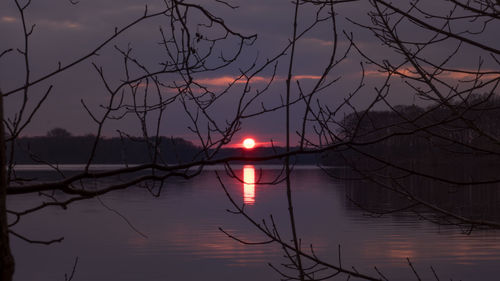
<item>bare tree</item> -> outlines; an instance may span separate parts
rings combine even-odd
[[[150,11],[147,6],[138,18],[123,27],[111,31],[109,36],[86,54],[37,77],[31,76],[30,37],[37,30],[28,24],[26,14],[31,2],[15,1],[23,31],[24,45],[17,50],[24,63],[25,76],[22,84],[1,92],[2,104],[12,99],[21,103],[13,117],[2,115],[4,120],[0,139],[2,162],[0,205],[0,251],[3,280],[13,280],[14,262],[9,247],[9,234],[29,242],[50,244],[62,240],[36,241],[14,231],[14,227],[26,215],[51,206],[67,207],[71,203],[95,197],[116,190],[139,186],[148,190],[155,196],[160,195],[165,180],[171,177],[191,178],[199,174],[206,165],[224,164],[229,175],[239,180],[231,166],[236,160],[259,161],[283,159],[283,173],[270,183],[285,182],[291,237],[290,243],[271,217],[260,223],[261,218],[251,218],[224,187],[225,183],[219,180],[237,214],[248,220],[267,237],[268,241],[245,241],[227,232],[229,237],[245,244],[276,243],[281,246],[289,262],[283,268],[272,266],[285,280],[319,280],[356,277],[367,280],[387,280],[383,273],[365,274],[342,264],[340,252],[338,261],[327,261],[316,255],[312,245],[309,250],[303,247],[295,220],[295,213],[301,211],[294,208],[291,155],[321,153],[333,155],[350,165],[357,176],[371,181],[410,200],[408,207],[423,206],[444,215],[460,224],[479,225],[498,228],[498,223],[471,219],[442,208],[405,186],[405,179],[416,177],[457,185],[474,185],[500,182],[497,177],[466,180],[431,173],[386,153],[380,153],[379,149],[401,142],[433,147],[436,143],[455,154],[463,152],[498,156],[498,135],[496,129],[484,125],[484,114],[477,113],[493,112],[500,76],[497,44],[482,39],[493,33],[499,18],[498,1],[448,1],[436,9],[432,1],[404,1],[396,4],[380,0],[372,0],[360,5],[356,0],[326,1],[303,0],[293,2],[294,14],[289,42],[273,55],[263,61],[258,58],[247,66],[238,66],[238,74],[222,89],[214,90],[203,83],[203,76],[237,64],[245,49],[256,41],[256,36],[238,33],[203,6],[175,0],[165,1],[163,8]],[[15,175],[15,149],[18,139],[30,124],[53,90],[52,79],[77,66],[91,63],[101,80],[107,100],[98,107],[92,107],[83,97],[81,103],[96,128],[94,139],[85,167],[77,175],[67,176],[53,164],[61,176],[57,181],[32,183]],[[282,113],[285,121],[286,153],[260,157],[238,157],[216,158],[218,152],[241,128],[244,120],[276,112]],[[132,119],[138,122],[142,135],[140,139],[148,149],[150,162],[105,172],[91,171],[105,127]],[[160,151],[160,128],[166,122],[165,115],[169,108],[180,105],[190,123],[189,128],[201,145],[198,157],[187,163],[167,164]],[[320,66],[312,83],[302,83],[296,76],[298,44],[319,30],[328,32],[329,55]],[[163,22],[158,29],[158,40],[165,56],[159,66],[149,64],[135,52],[131,44],[114,43],[136,26],[158,18]],[[46,200],[25,210],[7,210],[5,204],[8,195],[41,193]],[[93,61],[98,54],[109,54],[112,49],[123,61],[123,72],[121,78],[114,80],[104,64]],[[359,82],[348,89],[341,87],[343,66],[355,59],[359,61]],[[136,175],[137,171],[144,173],[118,183],[97,188],[87,187],[86,181],[103,179],[118,175]],[[279,82],[286,86],[279,103],[261,104],[263,95]],[[351,5],[357,5],[368,11],[367,18],[346,18],[338,12]],[[232,92],[232,111],[222,118],[217,114],[219,104],[227,97]],[[359,41],[368,32],[385,47],[376,51]],[[477,61],[475,69],[459,63],[457,58],[471,53]],[[264,72],[271,73],[265,84],[257,87],[252,83]],[[402,95],[415,106],[399,106],[393,101]],[[15,55],[14,47],[0,51],[0,58]],[[338,94],[339,98],[332,102],[321,95],[326,92]],[[120,136],[125,139],[132,138],[131,133],[119,130]],[[361,163],[352,160],[349,153],[354,153],[362,158]],[[284,64],[286,75],[280,76],[278,70]],[[34,99],[32,93],[42,88],[42,93]],[[233,8],[228,2],[218,1],[221,6]],[[70,196],[64,199],[57,197],[59,192]],[[294,127],[298,142],[293,145]]]
[[[1,238],[0,248],[2,280],[12,280],[14,272],[14,262],[9,245],[9,235],[34,243],[50,244],[60,242],[62,238],[46,241],[37,241],[13,230],[26,215],[48,207],[57,206],[65,208],[71,203],[140,184],[154,195],[159,195],[164,180],[172,176],[188,178],[197,175],[205,164],[211,160],[221,146],[229,142],[241,125],[240,119],[250,101],[240,98],[239,106],[232,117],[223,121],[213,118],[213,107],[239,80],[244,79],[249,84],[252,67],[242,69],[239,77],[229,82],[227,87],[219,91],[213,91],[198,81],[201,75],[224,69],[236,61],[245,48],[253,43],[255,35],[246,36],[235,31],[204,7],[182,1],[164,1],[163,6],[150,9],[147,5],[136,19],[123,26],[110,30],[108,36],[85,54],[66,63],[56,62],[57,67],[36,77],[32,75],[34,63],[31,59],[31,38],[37,31],[36,24],[31,25],[27,15],[32,2],[14,0],[23,33],[23,47],[2,50],[0,58],[19,55],[24,64],[24,78],[22,84],[1,91],[1,102],[20,105],[11,117],[1,112],[3,119],[0,136],[2,174],[1,172],[0,217]],[[48,182],[32,182],[17,176],[15,172],[15,153],[19,138],[44,106],[47,98],[56,87],[51,84],[55,78],[82,64],[91,64],[101,79],[107,102],[95,108],[82,97],[81,104],[96,127],[94,138],[84,169],[76,175],[68,176],[53,163],[48,163],[33,154],[34,161],[51,166],[60,174],[60,180]],[[94,163],[104,128],[109,123],[132,118],[138,120],[142,137],[137,139],[149,148],[149,162],[139,166],[125,166],[121,169],[103,172],[95,172],[90,167]],[[192,122],[191,130],[201,141],[203,155],[191,163],[174,165],[166,163],[160,152],[160,131],[166,109],[174,104],[183,106],[186,114]],[[163,48],[164,57],[159,65],[144,63],[139,55],[135,55],[130,43],[123,46],[118,41],[134,29],[149,21],[160,22],[157,31],[159,45]],[[5,206],[7,195],[36,193],[44,196],[39,204],[23,210],[7,210]],[[113,50],[123,59],[123,76],[117,82],[107,76],[106,67],[97,63],[97,55],[110,55]],[[91,179],[97,180],[118,175],[134,174],[139,171],[146,172],[116,184],[90,189],[85,182]],[[52,136],[68,136],[67,132],[61,129],[55,129],[48,133]],[[129,133],[120,131],[122,138],[131,138]],[[223,1],[219,1],[220,5],[233,7]],[[225,48],[223,44],[231,44],[232,48]],[[58,194],[70,195],[63,199]],[[41,96],[36,93],[43,88]],[[5,155],[8,147],[9,155]]]
[[[352,21],[376,36],[391,52],[387,56],[378,58],[356,45],[357,50],[369,64],[377,67],[377,74],[386,80],[377,88],[374,102],[364,111],[355,110],[351,115],[350,125],[343,124],[343,131],[350,148],[375,163],[378,167],[390,169],[396,176],[381,178],[379,173],[357,167],[362,176],[375,180],[380,184],[436,211],[445,211],[411,192],[405,186],[405,180],[412,177],[421,177],[435,181],[459,186],[498,183],[498,177],[491,175],[479,178],[476,170],[470,169],[465,176],[439,174],[429,170],[427,165],[416,165],[404,162],[395,155],[382,155],[375,150],[366,147],[387,147],[401,141],[407,142],[406,149],[410,149],[411,140],[420,140],[420,146],[432,150],[436,157],[454,157],[461,166],[468,162],[485,163],[486,158],[495,159],[498,154],[498,135],[495,130],[485,125],[485,119],[497,115],[495,111],[500,77],[497,42],[484,42],[498,24],[498,3],[491,1],[464,2],[451,1],[438,9],[428,1],[394,4],[383,1],[371,1],[370,25]],[[402,82],[404,87],[398,90],[398,95],[402,90],[421,107],[396,107],[390,98],[394,93],[393,87]],[[497,222],[478,222],[458,216],[459,221],[469,224],[481,224],[497,227]],[[386,117],[374,115],[373,110],[379,105],[384,105]],[[462,60],[466,56],[474,64],[473,68]]]
[[[336,92],[335,81],[332,77],[343,56],[338,55],[337,8],[351,1],[298,1],[294,3],[296,10],[293,25],[292,50],[289,56],[289,77],[294,63],[293,48],[300,38],[297,34],[298,8],[316,7],[319,15],[322,9],[328,10],[326,18],[331,21],[332,39],[332,54],[316,84],[307,90],[298,82],[294,89],[302,99],[305,109],[302,119],[302,130],[296,131],[300,137],[299,148],[295,153],[307,153],[307,148],[334,156],[334,160],[351,166],[355,180],[363,179],[399,195],[407,201],[406,205],[391,209],[377,210],[379,215],[411,210],[424,217],[420,211],[422,207],[439,215],[439,220],[429,219],[436,222],[464,226],[471,230],[475,228],[498,228],[500,223],[484,219],[476,219],[441,206],[430,197],[422,197],[418,191],[408,184],[410,179],[416,178],[457,187],[498,183],[500,179],[495,173],[485,176],[477,174],[477,169],[467,169],[466,175],[446,174],[430,164],[435,158],[447,165],[465,165],[468,160],[472,166],[497,162],[499,136],[492,121],[498,118],[498,85],[500,81],[498,40],[484,40],[494,34],[498,26],[499,12],[499,1],[452,1],[437,4],[430,1],[405,1],[396,3],[374,0],[369,2],[368,20],[347,18],[350,23],[372,34],[385,48],[371,49],[361,42],[357,32],[343,30],[343,35],[350,44],[346,51],[350,58],[360,57],[361,69],[361,82],[337,104],[329,104],[317,96],[322,91]],[[291,244],[283,238],[272,217],[263,221],[250,217],[225,189],[235,209],[235,213],[243,216],[268,237],[269,241],[243,241],[229,233],[226,235],[245,244],[274,242],[280,244],[289,260],[283,269],[272,267],[286,280],[323,280],[345,275],[370,280],[388,280],[379,270],[372,277],[342,266],[341,258],[333,264],[315,255],[313,245],[309,251],[301,247],[300,237],[296,232],[289,174],[289,161],[287,156],[285,163],[286,171],[283,176],[286,183],[293,238]],[[366,77],[375,81],[375,88],[366,90]],[[361,95],[371,101],[362,106],[355,100]],[[412,101],[410,106],[399,106],[394,100]],[[289,122],[291,102],[287,102],[285,119]],[[408,264],[419,281],[419,276],[409,259]],[[287,85],[287,98],[292,90],[289,78]],[[369,208],[350,198],[361,208]],[[410,155],[401,155],[402,151],[410,151]],[[472,58],[469,62],[462,61],[464,57]],[[422,155],[422,148],[431,152]],[[287,138],[291,130],[287,127]],[[476,62],[471,68],[470,61]],[[315,134],[307,133],[308,128]],[[424,164],[417,165],[416,160]],[[433,269],[434,276],[439,279]]]

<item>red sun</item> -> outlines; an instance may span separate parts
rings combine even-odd
[[[245,138],[243,141],[242,146],[246,149],[253,149],[255,147],[256,143],[254,139],[252,138]]]

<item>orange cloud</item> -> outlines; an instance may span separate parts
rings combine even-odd
[[[71,29],[73,30],[82,28],[82,25],[76,22],[66,20],[64,21],[45,20],[41,20],[39,23],[42,25],[48,26],[48,27],[56,29]]]
[[[386,77],[388,74],[388,72],[386,71],[372,70],[365,70],[364,74],[368,77]],[[398,76],[417,77],[419,76],[412,70],[408,69],[398,69],[397,72],[394,72],[393,75]]]
[[[477,78],[475,77],[480,77],[478,78],[482,80],[484,79],[488,80],[492,79],[496,79],[500,77],[500,72],[492,70],[484,70],[480,72],[487,73],[489,74],[484,74],[479,76],[471,72],[476,72],[474,71],[465,69],[461,69],[462,71],[466,71],[471,73],[462,72],[458,72],[446,71],[438,75],[442,78],[460,80],[472,80]]]
[[[200,79],[196,79],[195,82],[199,84],[205,85],[218,86],[226,86],[234,82],[235,78],[236,77],[226,76],[221,76],[223,77],[206,78]]]
[[[227,87],[231,84],[243,84],[248,83],[248,79],[235,76],[224,75],[224,76],[205,78],[195,79],[195,82],[200,85],[206,87]],[[250,79],[250,83],[261,83],[265,84],[270,82],[272,78],[276,82],[281,82],[286,80],[286,77],[275,76],[274,78],[270,76],[255,76]],[[292,77],[295,80],[303,80],[307,79],[312,80],[318,80],[322,77],[318,75],[296,75]],[[134,84],[134,86],[138,86],[140,88],[145,88],[147,84],[144,81],[138,84]],[[166,92],[177,93],[177,90],[173,89],[170,89]],[[190,87],[194,92],[197,87]],[[200,93],[206,92],[204,90],[200,89]],[[149,87],[153,86],[150,83]]]
[[[243,78],[239,79],[239,77],[233,76],[220,76],[222,77],[204,78],[200,79],[196,79],[195,82],[202,85],[213,86],[227,86],[233,83],[238,84],[244,84],[248,82],[247,78]],[[250,82],[257,83],[268,83],[271,79],[271,77],[256,76],[251,78]]]
[[[8,16],[4,16],[0,18],[0,21],[9,23],[16,22],[17,20],[16,18]]]
[[[198,83],[202,85],[213,86],[227,86],[232,83],[237,84],[243,84],[248,82],[246,78],[239,79],[235,76],[220,76],[222,77],[204,78],[194,80]],[[252,83],[269,83],[273,77],[267,76],[269,77],[263,76],[253,76],[250,81]],[[306,79],[317,80],[322,77],[318,75],[295,75],[292,79],[298,80],[302,80]],[[276,76],[278,77],[274,77],[274,81],[285,81],[287,78]]]
[[[306,79],[317,80],[321,79],[322,76],[316,75],[295,75],[293,78],[296,80],[301,80]]]
[[[44,19],[39,21],[38,24],[47,26],[51,28],[58,29],[81,29],[82,25],[76,22],[67,20],[63,21],[57,21]],[[11,23],[17,22],[18,20],[17,18],[9,16],[4,16],[0,17],[0,22]]]
[[[441,79],[466,80],[470,80],[475,79],[477,75],[474,73],[476,70],[461,68],[463,69],[457,68],[456,71],[444,71],[435,76]],[[395,72],[392,74],[396,76],[414,77],[412,78],[419,77],[419,74],[413,69],[405,68],[407,69],[399,69]],[[500,77],[500,72],[493,70],[481,70],[482,73],[487,73],[480,76],[480,80],[485,80],[496,79]],[[385,71],[371,70],[367,70],[363,73],[368,77],[386,77],[389,73]],[[426,69],[427,73],[435,70],[430,69]]]

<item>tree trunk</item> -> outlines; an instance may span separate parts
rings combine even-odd
[[[6,207],[6,192],[7,186],[6,163],[6,152],[5,133],[3,121],[3,96],[0,91],[0,116],[2,122],[0,124],[0,281],[12,281],[14,272],[15,263],[10,248],[8,226]]]

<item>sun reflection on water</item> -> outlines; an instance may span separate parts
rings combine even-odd
[[[255,170],[253,165],[245,165],[243,168],[243,189],[244,203],[248,205],[253,205],[255,202]]]

